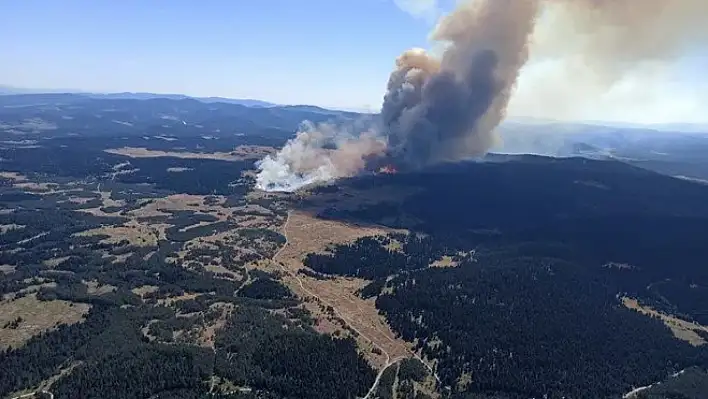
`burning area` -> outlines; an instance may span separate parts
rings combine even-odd
[[[379,174],[396,174],[398,173],[398,169],[393,165],[388,165],[381,167],[378,171]]]
[[[442,56],[434,57],[421,48],[408,50],[398,57],[388,82],[379,119],[366,129],[352,132],[337,126],[306,124],[276,155],[268,155],[258,163],[257,188],[268,191],[294,191],[306,185],[356,175],[364,171],[388,173],[397,169],[414,169],[437,163],[481,157],[496,143],[495,129],[502,122],[522,69],[534,51],[545,56],[582,63],[603,78],[599,80],[605,89],[639,65],[678,58],[682,48],[693,43],[704,44],[708,38],[708,27],[702,16],[708,15],[708,0],[463,0],[449,15],[442,17],[430,37],[444,46]],[[534,35],[541,19],[551,21],[552,25],[544,30],[562,32],[570,27],[583,34],[573,35]],[[539,102],[545,101],[539,91]],[[390,164],[398,168],[385,168]]]

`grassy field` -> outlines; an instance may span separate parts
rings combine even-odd
[[[73,324],[81,321],[83,316],[88,312],[90,305],[60,300],[46,301],[39,301],[34,293],[17,299],[0,301],[0,348],[18,347],[35,335],[61,324]],[[21,320],[15,325],[11,325],[18,320]]]

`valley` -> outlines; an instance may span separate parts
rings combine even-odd
[[[41,114],[50,130],[19,122],[3,129],[0,152],[0,397],[105,398],[250,399],[318,398],[367,399],[583,397],[619,398],[634,390],[637,398],[681,392],[691,395],[690,386],[703,383],[708,362],[707,332],[708,278],[703,261],[708,255],[702,240],[708,233],[708,186],[666,176],[617,161],[508,155],[483,162],[444,164],[416,171],[364,175],[289,193],[264,192],[255,188],[256,160],[285,143],[287,123],[279,135],[264,127],[246,135],[227,130],[226,122],[204,120],[183,123],[149,115],[167,115],[170,108],[158,101],[152,114],[138,112],[132,127],[112,122],[87,131],[49,110],[29,106],[21,112]],[[108,106],[100,101],[76,102],[64,112],[84,120]],[[115,107],[144,107],[146,103],[117,103]],[[104,129],[120,129],[102,137]]]

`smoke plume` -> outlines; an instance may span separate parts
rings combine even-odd
[[[493,130],[501,121],[520,69],[528,57],[527,44],[532,32],[539,5],[537,0],[493,0],[461,4],[454,12],[441,20],[432,36],[433,40],[445,42],[447,47],[439,61],[420,50],[408,50],[397,61],[397,66],[390,78],[382,109],[382,121],[389,137],[390,153],[403,164],[410,166],[421,166],[429,163],[482,155],[494,142]]]
[[[676,87],[676,61],[686,54],[708,52],[708,24],[704,21],[708,11],[708,1],[702,0],[547,0],[530,44],[531,57],[529,65],[522,73],[518,88],[510,104],[510,111],[514,114],[556,119],[577,120],[592,119],[601,114],[610,119],[660,120],[686,114],[681,109],[695,112],[701,97],[699,88],[695,94]],[[678,97],[667,101],[667,92],[694,98],[692,103]],[[702,102],[708,101],[708,91],[703,89]]]
[[[269,155],[256,164],[260,171],[256,178],[256,188],[268,191],[281,191],[290,192],[316,182],[330,181],[334,179],[353,176],[361,171],[365,166],[367,158],[371,157],[382,156],[386,147],[385,139],[371,132],[365,132],[355,136],[349,135],[332,125],[322,124],[316,126],[306,121],[294,138],[288,141],[285,145],[275,156]]]
[[[680,56],[687,46],[704,43],[708,35],[708,24],[701,19],[708,14],[708,0],[470,0],[459,4],[450,14],[442,18],[432,33],[431,38],[445,46],[441,57],[435,57],[420,49],[408,50],[398,57],[384,96],[380,120],[363,134],[341,136],[333,126],[307,126],[277,154],[259,162],[258,188],[268,190],[291,191],[308,184],[353,175],[370,165],[392,163],[398,167],[415,168],[438,162],[460,160],[485,154],[496,141],[495,129],[504,118],[518,79],[531,51],[540,59],[561,59],[580,73],[591,71],[606,88],[630,71],[646,62],[669,60]],[[543,102],[549,99],[540,95],[530,101]],[[558,85],[573,86],[572,78]],[[545,93],[548,87],[538,87],[538,93]]]

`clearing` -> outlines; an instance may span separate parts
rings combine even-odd
[[[643,314],[653,317],[657,317],[661,319],[667,327],[669,327],[676,338],[683,340],[695,346],[705,345],[707,341],[695,332],[702,331],[708,334],[708,327],[695,323],[680,319],[672,315],[667,315],[655,310],[648,306],[642,306],[635,298],[622,297],[622,302],[627,308],[635,310]]]
[[[45,301],[38,300],[35,294],[31,294],[12,300],[0,300],[0,348],[4,349],[9,346],[18,347],[35,335],[61,324],[71,324],[79,322],[90,309],[90,305],[59,300]]]
[[[304,299],[305,305],[320,322],[320,330],[330,330],[341,331],[337,327],[347,330],[355,337],[364,355],[374,366],[380,369],[392,359],[414,356],[410,344],[398,338],[375,307],[375,298],[365,300],[356,295],[356,291],[363,287],[368,281],[354,278],[336,277],[320,280],[297,273],[303,267],[302,259],[307,253],[324,251],[329,245],[350,242],[360,237],[387,234],[390,230],[378,227],[363,227],[335,221],[317,219],[307,213],[292,211],[284,227],[284,233],[288,243],[272,258],[285,273],[282,280]]]
[[[85,236],[104,235],[109,236],[100,242],[116,244],[120,243],[124,240],[135,246],[147,246],[149,247],[156,246],[161,233],[158,229],[149,225],[140,223],[135,220],[131,220],[120,226],[106,226],[81,232],[75,234],[78,236]]]
[[[192,152],[170,151],[151,150],[143,147],[126,147],[103,150],[106,152],[113,154],[121,155],[133,158],[143,158],[170,157],[184,159],[208,159],[228,161],[240,161],[246,159],[257,159],[274,152],[274,148],[268,147],[251,145],[247,146],[237,146],[232,152]]]

